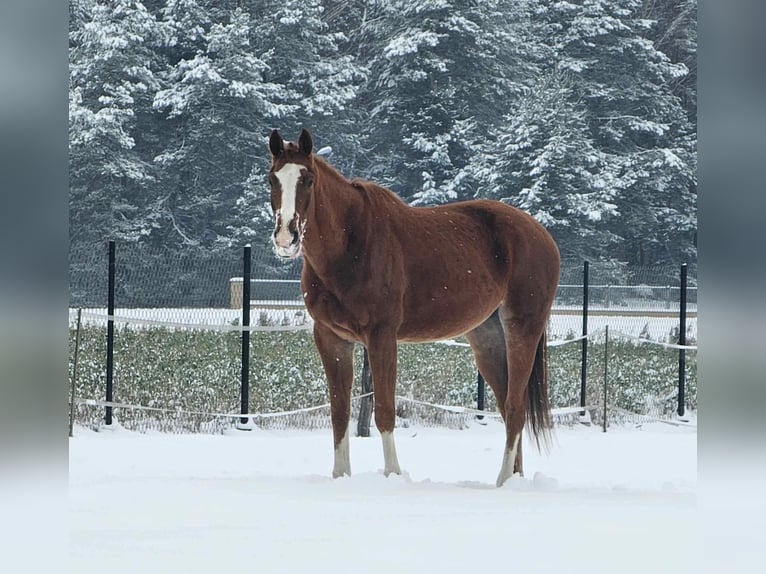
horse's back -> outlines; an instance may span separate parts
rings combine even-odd
[[[409,208],[397,226],[402,263],[402,280],[405,287],[402,335],[409,340],[428,339],[428,330],[441,338],[461,334],[478,326],[505,301],[525,314],[546,317],[558,283],[559,256],[556,244],[544,227],[528,214],[511,206],[493,200],[476,200],[425,208]],[[528,301],[530,292],[537,298],[534,302]]]
[[[526,240],[532,240],[539,244],[539,249],[546,251],[555,251],[558,256],[558,250],[552,238],[546,229],[530,214],[513,206],[498,201],[485,199],[466,201],[435,207],[434,211],[444,211],[451,212],[457,210],[464,213],[477,224],[482,225],[489,231],[494,234],[494,239],[517,243]]]
[[[559,270],[559,253],[557,245],[545,227],[528,213],[512,206],[495,200],[479,199],[426,208],[410,208],[411,218],[407,223],[409,230],[401,232],[413,241],[427,245],[432,254],[447,250],[444,265],[451,266],[450,261],[472,259],[485,262],[489,268],[495,270],[498,281],[510,281],[516,274],[527,272],[527,276],[535,269],[547,276],[551,276],[550,282],[557,283]]]

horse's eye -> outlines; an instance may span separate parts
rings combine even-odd
[[[306,187],[311,187],[313,183],[313,175],[308,173],[303,177],[303,182]]]

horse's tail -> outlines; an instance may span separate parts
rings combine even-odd
[[[538,343],[532,371],[527,385],[527,418],[539,450],[543,446],[549,446],[552,424],[548,392],[547,367],[547,337],[544,331]]]

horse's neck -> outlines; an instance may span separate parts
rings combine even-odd
[[[304,242],[304,256],[314,269],[320,272],[342,257],[346,251],[348,235],[354,233],[353,225],[358,224],[359,218],[354,215],[362,213],[363,199],[358,190],[342,176],[327,166],[323,166],[315,179],[315,189],[309,216],[306,223],[306,232]]]

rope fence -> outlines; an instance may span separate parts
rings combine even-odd
[[[150,425],[151,417],[144,419],[138,430],[154,429],[175,432],[198,432],[216,434],[229,430],[249,430],[255,428],[266,430],[309,429],[324,429],[331,428],[329,403],[287,411],[262,413],[223,413],[152,407],[77,397],[74,403],[79,407],[104,407],[149,413],[160,413],[187,421],[187,425],[171,424],[162,425],[157,418]],[[414,424],[421,426],[435,426],[461,430],[485,419],[502,420],[500,413],[467,407],[431,403],[397,395],[397,426],[406,428]],[[613,424],[630,423],[634,424],[657,423],[696,428],[696,423],[684,420],[670,420],[633,412],[609,404],[608,414]],[[601,422],[597,415],[603,408],[598,405],[557,407],[550,410],[555,425],[571,426],[580,421],[583,410],[589,412],[595,421]],[[356,405],[350,426],[352,426],[358,415],[358,404],[361,399],[374,395],[369,393],[352,397],[352,405]],[[121,427],[119,413],[115,413],[116,426]],[[102,423],[95,428],[105,430],[107,426]],[[240,422],[243,418],[248,420],[244,424]]]
[[[138,316],[120,315],[112,315],[95,311],[82,310],[82,317],[86,319],[93,319],[92,324],[106,324],[109,320],[126,325],[162,327],[171,327],[194,330],[222,332],[262,332],[308,330],[313,329],[313,323],[302,321],[293,323],[272,325],[264,325],[260,324],[243,326],[238,324],[212,323],[201,323],[142,318]]]

